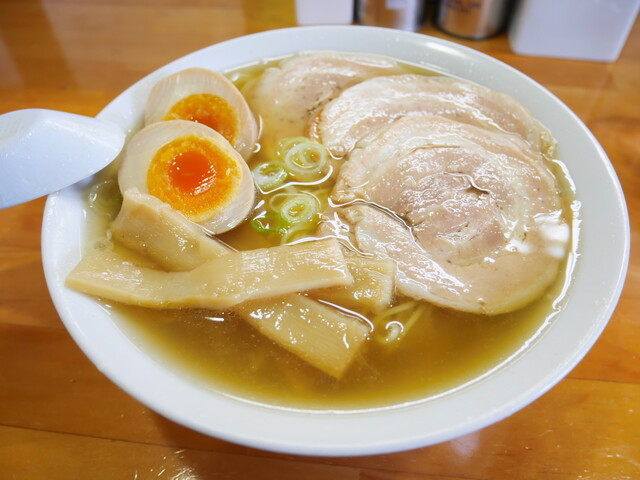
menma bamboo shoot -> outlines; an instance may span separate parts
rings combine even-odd
[[[196,308],[225,309],[249,300],[278,296],[325,286],[347,285],[353,282],[338,242],[332,238],[298,244],[229,253],[208,261],[190,271],[180,272],[167,272],[134,264],[113,250],[97,249],[88,252],[67,278],[67,285],[77,291],[122,303],[153,308]]]
[[[392,260],[370,258],[345,251],[345,258],[350,271],[354,279],[353,283],[346,286],[326,288],[310,291],[309,295],[316,299],[358,310],[378,313],[391,305],[394,294],[395,265]]]
[[[289,294],[280,297],[247,302],[228,309],[238,315],[271,340],[315,367],[337,378],[343,375],[362,347],[370,332],[369,326],[361,320],[302,295]],[[141,253],[168,271],[190,271],[208,261],[230,253],[232,249],[213,237],[209,236],[201,227],[191,222],[169,206],[152,196],[130,190],[125,192],[122,209],[111,227],[113,238],[131,250]]]

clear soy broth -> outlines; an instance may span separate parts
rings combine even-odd
[[[342,379],[337,380],[312,367],[267,339],[238,317],[222,312],[195,310],[160,311],[121,305],[108,305],[115,318],[136,342],[178,371],[213,389],[251,401],[291,408],[314,409],[361,409],[383,407],[426,399],[460,387],[479,378],[513,358],[544,332],[559,309],[560,300],[569,277],[572,255],[571,251],[555,282],[541,298],[524,308],[512,313],[488,317],[429,306],[424,312],[398,340],[384,341],[384,325],[377,325],[370,339]],[[259,248],[277,244],[273,237],[255,232],[246,222],[220,238],[233,247],[240,249]],[[251,83],[271,62],[227,72],[240,88]],[[575,214],[574,201],[565,173],[557,163],[553,168],[564,196],[564,209],[567,216]],[[108,224],[94,217],[93,239],[103,237]],[[266,160],[268,149],[260,149],[249,161],[250,167]],[[407,72],[431,75],[435,73],[408,64]],[[575,218],[565,218],[576,236]],[[396,305],[409,300],[397,298]],[[404,315],[410,316],[414,309],[409,309]]]

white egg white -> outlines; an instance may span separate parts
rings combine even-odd
[[[236,139],[231,142],[234,148],[246,159],[253,151],[258,137],[258,124],[245,99],[235,85],[222,74],[205,68],[190,68],[178,72],[163,79],[156,84],[150,93],[147,103],[145,114],[145,124],[148,125],[163,120],[174,105],[184,98],[194,94],[209,94],[218,96],[228,103],[237,116],[239,133]]]
[[[132,188],[136,188],[143,193],[149,193],[147,178],[149,168],[152,160],[160,148],[169,143],[182,137],[194,135],[209,142],[219,149],[228,159],[236,163],[240,168],[241,174],[238,187],[234,195],[226,203],[218,205],[211,209],[211,215],[204,219],[198,219],[197,222],[214,234],[222,233],[232,229],[244,220],[252,209],[255,199],[255,188],[249,167],[242,157],[222,135],[205,125],[185,120],[169,120],[148,125],[132,137],[125,148],[118,172],[118,181],[120,189],[123,193]]]

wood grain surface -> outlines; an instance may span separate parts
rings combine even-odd
[[[255,450],[201,435],[159,416],[116,387],[87,360],[65,330],[49,298],[41,266],[40,241],[44,199],[0,211],[0,480],[115,479],[304,479],[416,480],[489,479],[640,479],[640,219],[640,21],[636,23],[618,62],[604,63],[518,56],[510,50],[506,35],[479,42],[458,41],[508,63],[543,84],[575,111],[603,145],[621,180],[629,207],[632,233],[632,253],[628,277],[619,305],[605,332],[584,360],[558,385],[534,403],[501,422],[455,440],[422,449],[387,455],[346,458],[297,457]],[[296,25],[292,0],[0,0],[0,113],[31,107],[50,108],[93,116],[130,84],[171,60],[214,43],[250,33]],[[421,32],[451,39],[426,23]]]

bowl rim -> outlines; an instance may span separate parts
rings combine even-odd
[[[153,410],[178,423],[205,434],[247,446],[284,453],[320,456],[347,456],[381,454],[426,446],[455,438],[497,422],[534,401],[561,380],[586,354],[606,326],[620,297],[628,266],[630,238],[629,220],[623,192],[612,165],[603,149],[582,121],[554,95],[526,75],[490,56],[453,42],[417,33],[363,26],[315,26],[278,29],[231,39],[196,51],[167,64],[139,80],[113,100],[97,117],[121,124],[130,132],[134,129],[149,89],[161,77],[183,68],[196,65],[222,69],[247,64],[251,58],[275,57],[301,50],[338,50],[376,53],[413,61],[446,74],[462,77],[513,95],[538,116],[549,117],[547,125],[556,136],[568,130],[582,141],[579,154],[587,154],[600,183],[606,186],[601,191],[615,213],[607,218],[615,248],[609,247],[610,265],[600,285],[590,285],[583,274],[574,278],[566,299],[567,307],[591,316],[590,320],[555,322],[543,336],[509,364],[470,386],[435,399],[386,408],[357,411],[306,411],[269,407],[233,397],[192,382],[137,347],[107,316],[97,302],[64,288],[64,278],[79,257],[81,248],[82,220],[78,212],[78,198],[86,181],[51,195],[46,202],[42,231],[42,255],[46,281],[55,306],[68,331],[89,359],[118,386]],[[598,251],[601,245],[594,235],[584,235],[601,226],[586,216],[582,225],[581,252],[575,271],[593,271],[593,259],[584,255],[585,251]],[[597,297],[585,306],[578,305],[575,293],[579,288]],[[569,349],[563,340],[575,324],[583,326],[582,335],[572,340]],[[113,342],[120,347],[118,356],[114,356],[106,342]],[[579,185],[591,178],[580,172]],[[591,197],[579,198],[584,204],[593,203]],[[545,352],[561,351],[545,358]],[[88,323],[80,313],[91,315]],[[603,222],[603,216],[593,218]]]

